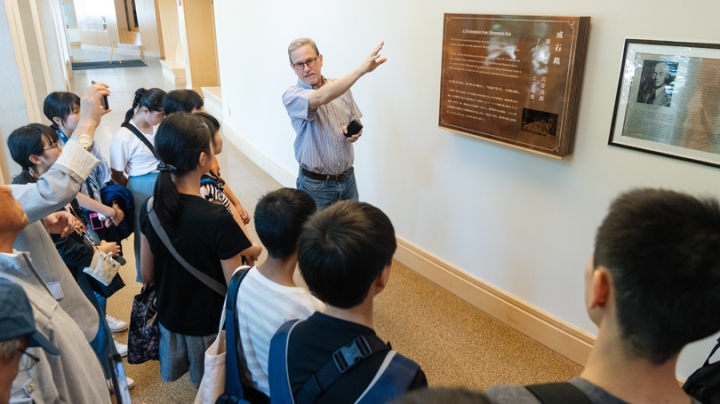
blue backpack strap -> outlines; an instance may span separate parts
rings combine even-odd
[[[237,298],[241,282],[248,273],[249,268],[237,270],[233,275],[229,284],[225,310],[226,354],[226,370],[225,393],[234,395],[240,398],[244,398],[243,388],[241,382],[242,369],[239,357],[244,354],[240,340],[236,309],[237,305]]]
[[[271,404],[294,404],[294,399],[287,369],[287,350],[289,337],[295,325],[299,323],[299,320],[291,320],[282,325],[275,334],[272,339],[270,344],[269,361],[269,376],[270,394]]]
[[[381,404],[389,402],[405,394],[420,368],[418,364],[393,350],[388,352],[382,364],[375,377],[357,401],[356,404]]]

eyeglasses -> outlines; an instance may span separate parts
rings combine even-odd
[[[304,70],[305,66],[309,67],[313,67],[317,61],[318,57],[317,57],[310,59],[305,62],[299,62],[291,65],[296,70],[301,71],[299,70]]]
[[[39,358],[23,350],[19,349],[17,351],[23,354],[23,358],[19,366],[19,371],[28,371],[36,364],[41,360]]]
[[[52,144],[47,148],[42,149],[43,152],[49,150],[56,149],[60,150],[60,146],[59,142],[56,142]]]

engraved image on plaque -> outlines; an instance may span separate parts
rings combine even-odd
[[[589,17],[548,17],[444,14],[444,28],[439,127],[559,158],[572,154],[579,99],[589,27]]]

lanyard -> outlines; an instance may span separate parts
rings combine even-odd
[[[61,129],[57,129],[57,133],[59,138],[63,141],[64,144],[66,144],[68,143],[68,139],[67,137]]]

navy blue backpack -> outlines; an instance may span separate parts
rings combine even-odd
[[[269,359],[269,378],[272,404],[312,404],[329,386],[360,361],[377,352],[383,351],[387,352],[383,363],[370,384],[356,401],[355,404],[381,404],[389,402],[405,394],[420,368],[418,364],[393,350],[375,335],[359,336],[351,344],[341,348],[333,353],[333,359],[305,383],[300,392],[294,397],[291,387],[287,367],[287,353],[288,341],[294,327],[300,320],[292,320],[281,326],[271,341]]]

